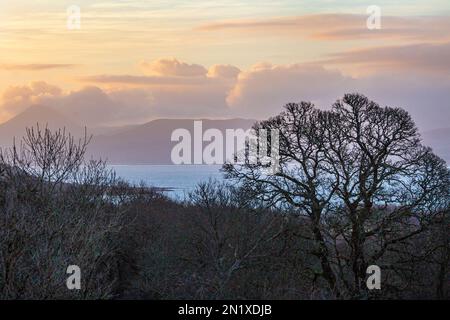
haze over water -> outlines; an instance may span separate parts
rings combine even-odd
[[[173,198],[181,199],[195,188],[198,183],[207,181],[210,179],[224,179],[223,173],[220,170],[222,165],[110,165],[109,167],[115,171],[117,176],[131,183],[136,184],[143,182],[147,185],[162,188],[170,189],[166,194]]]

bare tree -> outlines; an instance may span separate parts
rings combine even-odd
[[[203,288],[208,288],[211,292],[209,297],[216,298],[231,297],[226,293],[230,291],[230,285],[238,272],[250,268],[254,263],[271,255],[269,247],[275,249],[274,239],[278,238],[285,230],[286,221],[281,213],[276,215],[259,202],[241,193],[240,189],[231,185],[214,181],[202,183],[190,194],[190,202],[195,208],[190,216],[192,225],[194,229],[192,243],[195,248],[196,254],[191,258],[203,272],[197,275],[198,279],[203,279]]]
[[[362,297],[368,294],[365,287],[366,269],[369,264],[378,264],[386,271],[392,270],[393,278],[390,282],[393,290],[399,289],[394,280],[399,278],[398,273],[407,274],[405,253],[415,251],[410,246],[411,240],[426,230],[435,222],[438,215],[449,211],[449,172],[444,161],[434,155],[430,149],[422,146],[417,129],[408,113],[400,108],[381,107],[360,94],[349,94],[335,104],[330,112],[317,109],[310,103],[288,104],[280,115],[255,125],[255,129],[261,128],[279,130],[280,172],[274,175],[265,175],[261,165],[226,165],[225,169],[230,177],[239,179],[246,188],[265,201],[275,206],[287,206],[308,219],[310,234],[300,235],[311,240],[315,247],[310,253],[316,256],[320,268],[314,272],[327,281],[330,290],[338,297]],[[403,254],[391,254],[400,250]]]
[[[0,182],[1,195],[0,204],[0,297],[6,299],[99,298],[107,298],[114,295],[117,284],[117,275],[121,257],[121,245],[117,235],[123,226],[121,213],[108,196],[110,188],[117,184],[114,174],[107,169],[104,162],[83,159],[89,138],[85,137],[77,141],[63,130],[53,132],[46,128],[42,130],[39,126],[28,130],[20,145],[7,150],[2,150],[0,160],[2,171]],[[82,290],[69,291],[65,285],[67,267],[73,264],[80,266],[82,273]]]

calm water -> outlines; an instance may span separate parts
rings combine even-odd
[[[114,169],[118,176],[131,183],[137,184],[143,181],[147,186],[151,186],[174,189],[167,194],[172,197],[181,199],[190,191],[194,189],[197,184],[210,178],[219,180],[223,179],[223,174],[220,170],[222,165],[111,165],[110,168]]]

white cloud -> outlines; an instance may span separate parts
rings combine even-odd
[[[3,103],[0,107],[0,116],[6,117],[16,115],[32,104],[43,104],[56,108],[81,124],[90,126],[133,123],[142,123],[151,119],[169,117],[177,118],[224,117],[232,117],[243,116],[251,118],[263,119],[277,114],[287,102],[311,101],[320,107],[328,108],[337,99],[350,92],[360,92],[383,105],[390,105],[404,108],[409,111],[422,130],[428,130],[441,127],[450,127],[450,77],[445,74],[424,72],[420,69],[405,70],[399,67],[395,72],[385,72],[354,78],[316,64],[303,64],[275,65],[268,63],[257,64],[246,70],[241,71],[235,67],[227,65],[215,65],[208,69],[202,66],[196,67],[180,62],[160,73],[168,73],[172,75],[146,76],[90,76],[88,80],[96,84],[70,92],[64,92],[56,86],[43,82],[35,82],[27,86],[10,87],[3,93]],[[202,76],[198,76],[197,70],[202,70]],[[103,87],[115,88],[108,90]]]
[[[394,73],[386,73],[356,78],[348,77],[337,71],[328,70],[320,66],[295,64],[287,65],[258,64],[248,70],[241,73],[236,84],[227,97],[227,101],[234,113],[251,117],[264,118],[277,114],[287,102],[311,101],[320,107],[328,108],[337,99],[350,92],[360,92],[382,105],[401,107],[408,111],[421,129],[426,130],[443,127],[450,127],[450,78],[446,75],[428,74],[415,70],[398,70]]]
[[[349,88],[353,82],[352,78],[345,77],[337,71],[332,71],[326,70],[320,66],[296,64],[292,65],[275,65],[265,63],[255,65],[247,71],[242,72],[239,76],[236,84],[227,97],[227,101],[230,107],[247,116],[256,115],[259,117],[266,117],[271,116],[281,110],[282,106],[289,102],[298,102],[302,100],[311,100],[317,102],[327,102],[338,97],[340,93],[345,91],[345,88]]]
[[[214,65],[209,68],[208,73],[208,77],[213,78],[236,78],[239,74],[241,71],[240,69],[234,66],[230,65]]]
[[[196,64],[189,64],[178,60],[174,58],[162,58],[149,63],[147,62],[142,62],[141,66],[143,70],[146,74],[160,76],[177,76],[186,77],[201,76],[205,76],[208,72],[206,68],[200,65]]]

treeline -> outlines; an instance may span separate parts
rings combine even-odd
[[[279,116],[256,125],[271,129],[280,128],[280,172],[270,177],[261,174],[262,166],[255,165],[229,166],[225,168],[233,182],[208,181],[198,186],[185,201],[175,202],[154,189],[143,186],[132,186],[115,177],[103,161],[86,160],[84,156],[89,139],[76,140],[65,132],[39,128],[29,129],[21,144],[12,149],[2,150],[0,161],[0,299],[411,299],[446,299],[450,298],[449,173],[445,163],[421,145],[414,124],[402,109],[381,108],[360,95],[349,95],[336,105],[333,114],[323,113],[309,104],[291,104]],[[368,265],[379,265],[382,273],[381,290],[368,290],[365,284]],[[82,274],[80,290],[68,290],[66,269],[70,265],[80,266]]]

